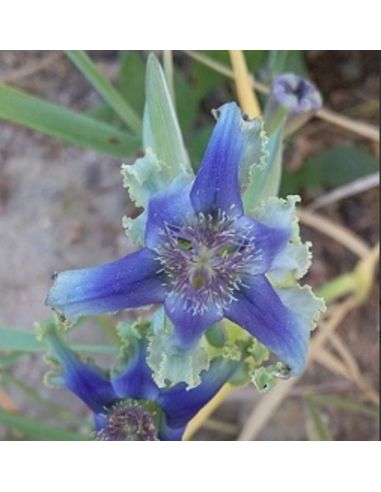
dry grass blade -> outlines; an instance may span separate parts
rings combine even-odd
[[[337,352],[345,363],[347,368],[347,374],[349,377],[357,386],[368,400],[379,406],[380,400],[378,392],[374,389],[370,383],[364,378],[358,365],[356,360],[350,350],[342,340],[337,333],[332,333],[329,340],[332,346]]]
[[[338,114],[326,108],[322,108],[315,114],[319,118],[340,127],[362,136],[376,142],[380,141],[379,129],[373,125],[355,120]],[[196,51],[184,50],[185,53],[191,58],[209,67],[219,73],[229,78],[233,79],[234,75],[232,71],[223,64],[218,62],[203,54]],[[251,77],[250,82],[253,88],[259,92],[267,95],[270,92],[267,86],[255,80]]]
[[[276,411],[287,397],[290,391],[300,379],[300,377],[284,381],[280,381],[274,388],[264,395],[258,404],[254,408],[237,439],[239,440],[254,440],[265,426],[271,419]],[[353,297],[351,297],[340,304],[330,308],[330,317],[324,324],[312,341],[310,353],[309,362],[313,359],[315,350],[319,350],[330,335],[337,327],[345,317],[349,311],[358,305],[357,300]]]
[[[204,422],[203,426],[204,428],[209,430],[223,433],[232,436],[236,436],[239,430],[239,426],[236,424],[215,419],[216,418],[209,418]]]
[[[183,436],[183,440],[188,440],[203,426],[205,422],[220,405],[233,390],[233,387],[226,383],[215,396],[213,399],[208,402],[206,406],[201,409],[198,413],[189,423]]]
[[[354,120],[345,116],[336,113],[326,108],[321,108],[316,114],[319,118],[323,120],[367,138],[376,142],[380,141],[379,129],[373,125],[363,122]]]
[[[272,417],[276,410],[278,409],[293,387],[299,380],[299,378],[295,378],[285,381],[279,381],[275,388],[274,388],[265,395],[263,397],[255,407],[245,424],[237,439],[237,440],[242,441],[254,440],[259,433],[266,425]]]
[[[332,354],[327,350],[322,348],[315,347],[313,351],[312,357],[313,361],[317,362],[325,367],[334,373],[345,378],[351,379],[346,364],[340,361],[337,357]]]
[[[259,117],[261,113],[261,109],[253,89],[245,59],[244,54],[241,50],[229,50],[238,99],[242,110],[251,118]]]
[[[330,237],[341,244],[361,258],[365,257],[369,254],[370,250],[367,243],[348,229],[320,215],[311,212],[298,206],[297,215],[302,223],[317,230]]]
[[[380,174],[377,172],[372,174],[358,179],[353,181],[347,185],[341,186],[329,192],[318,198],[310,205],[308,207],[309,210],[314,211],[320,208],[341,200],[366,191],[372,188],[379,186]]]

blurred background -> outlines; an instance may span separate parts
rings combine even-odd
[[[269,85],[274,74],[293,71],[311,79],[321,91],[325,107],[335,112],[315,117],[289,139],[285,149],[281,195],[299,193],[302,197],[302,238],[313,242],[313,264],[305,280],[316,289],[332,278],[355,271],[358,266],[369,273],[365,293],[361,298],[346,290],[330,307],[325,318],[314,334],[314,344],[307,369],[301,378],[282,383],[268,393],[260,394],[252,387],[236,390],[191,438],[199,440],[307,440],[378,440],[379,335],[378,316],[378,287],[372,280],[376,265],[373,247],[377,245],[379,234],[379,141],[369,129],[379,125],[379,54],[375,51],[298,51],[286,52],[246,51],[245,55],[250,70],[261,83]],[[138,213],[122,186],[120,174],[121,158],[108,156],[95,150],[77,147],[1,118],[0,98],[0,327],[33,331],[33,323],[51,317],[44,301],[54,271],[93,265],[120,257],[133,249],[121,226],[121,216]],[[0,329],[0,435],[2,439],[44,439],[32,430],[33,422],[43,420],[53,426],[74,429],[67,410],[79,418],[84,432],[88,427],[85,408],[64,390],[48,390],[42,380],[47,368],[37,347],[27,352],[10,350]],[[62,52],[0,51],[0,82],[61,106],[75,110],[123,130],[122,122]],[[213,126],[210,110],[236,97],[232,80],[214,69],[230,66],[228,52],[198,52],[204,59],[195,59],[194,54],[175,51],[170,54],[174,69],[174,89],[179,119],[193,162],[199,162]],[[146,52],[92,51],[87,53],[138,114],[142,114],[144,99],[144,77]],[[99,322],[86,325],[74,334],[74,338],[95,342],[107,341],[108,317],[100,317]],[[23,415],[31,425],[16,427],[5,415]],[[124,162],[134,162],[136,154],[125,157]],[[360,122],[368,123],[363,132],[356,124]],[[119,318],[134,317],[136,313],[123,313]]]

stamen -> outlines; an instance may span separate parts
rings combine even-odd
[[[105,413],[106,422],[105,426],[97,432],[96,436],[98,440],[115,441],[153,441],[158,440],[157,431],[154,419],[154,414],[136,401],[131,400],[127,400],[119,403]]]
[[[211,304],[223,309],[236,299],[236,292],[243,287],[242,277],[249,272],[258,259],[258,251],[255,247],[254,235],[247,227],[244,232],[237,224],[236,218],[220,210],[214,215],[201,213],[181,226],[168,224],[164,225],[161,244],[156,250],[158,260],[168,280],[167,284],[170,294],[182,300],[184,309],[195,315],[204,313]]]

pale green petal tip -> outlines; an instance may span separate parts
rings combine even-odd
[[[268,142],[268,138],[264,128],[264,124],[262,118],[257,118],[252,120],[241,119],[241,130],[247,134],[247,143],[244,155],[240,164],[240,176],[239,176],[242,192],[243,201],[246,209],[249,209],[251,204],[258,192],[257,188],[260,181],[260,176],[267,167],[269,159]]]
[[[274,364],[269,365],[256,368],[251,372],[251,381],[255,386],[257,390],[261,393],[265,392],[273,388],[277,383],[279,379],[289,379],[289,369],[281,362],[279,361]]]
[[[293,287],[276,289],[279,296],[283,304],[285,305],[291,310],[298,314],[307,328],[311,331],[315,328],[322,313],[326,312],[326,306],[324,300],[316,296],[313,292],[310,286],[306,285],[304,286],[297,285]]]
[[[163,308],[157,310],[153,317],[153,333],[149,338],[147,363],[153,372],[153,378],[156,384],[160,387],[168,387],[173,386],[179,383],[187,383],[187,389],[193,388],[201,384],[201,372],[208,369],[210,365],[210,358],[203,346],[203,340],[190,350],[184,350],[175,345],[172,338],[173,330],[173,325],[165,315]]]
[[[133,165],[122,164],[121,171],[123,182],[123,186],[127,189],[130,196],[137,206],[146,208],[150,198],[167,187],[170,179],[167,165],[158,159],[152,149],[147,148],[144,157],[137,159]]]
[[[163,332],[153,335],[149,343],[147,362],[153,373],[153,379],[159,387],[164,387],[173,386],[179,383],[183,382],[187,384],[187,390],[196,387],[201,383],[201,372],[208,369],[210,365],[210,360],[205,350],[198,344],[193,348],[189,350],[184,350],[171,344],[171,334]]]
[[[266,199],[259,203],[252,211],[251,215],[261,222],[270,227],[292,227],[292,239],[299,239],[299,234],[298,219],[295,212],[296,204],[301,201],[301,197],[298,195],[290,195],[285,198],[281,198],[273,196]]]
[[[273,370],[273,365],[268,367],[260,367],[254,370],[251,378],[252,382],[258,391],[258,392],[262,393],[267,391],[273,388],[276,384],[278,379]]]
[[[252,120],[241,119],[241,127],[243,131],[247,132],[248,136],[248,141],[244,159],[241,166],[240,175],[241,178],[245,178],[245,171],[249,180],[250,184],[254,168],[255,169],[264,169],[268,162],[269,154],[268,145],[269,139],[265,130],[262,118],[256,118]]]
[[[144,240],[146,224],[146,213],[143,212],[141,215],[134,219],[124,216],[122,219],[122,225],[126,235],[132,244],[137,247],[144,247]]]
[[[283,227],[291,230],[289,243],[284,249],[276,258],[268,274],[270,281],[277,286],[292,285],[306,274],[310,266],[312,257],[310,242],[302,242],[300,236],[299,222],[296,213],[296,205],[302,199],[297,195],[291,195],[285,198],[271,197],[261,202],[254,210],[252,214],[257,220],[270,227]]]

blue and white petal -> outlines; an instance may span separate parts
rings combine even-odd
[[[148,207],[148,213],[145,237],[145,243],[147,247],[154,249],[158,247],[165,237],[163,234],[167,228],[171,228],[175,230],[181,227],[187,219],[193,217],[194,213],[189,194],[190,192],[190,185],[182,177],[174,181],[170,187],[150,200]]]
[[[153,326],[154,332],[149,340],[147,358],[147,362],[152,371],[152,376],[156,384],[161,388],[175,385],[183,381],[191,388],[198,386],[201,382],[200,374],[205,370],[209,368],[210,362],[210,358],[202,343],[198,343],[193,347],[189,349],[184,349],[178,346],[173,336],[173,325],[165,314],[164,309],[160,308],[155,313],[153,317]]]
[[[117,396],[108,378],[97,368],[91,366],[81,361],[77,355],[71,350],[63,339],[54,331],[50,331],[43,336],[51,351],[51,355],[58,361],[62,369],[62,373],[51,381],[64,386],[79,398],[96,414],[102,414],[106,408],[113,404],[117,400]]]
[[[294,306],[295,310],[291,310],[285,301],[290,301],[284,291],[280,294],[275,291],[265,276],[257,275],[246,279],[247,288],[241,290],[241,295],[225,311],[225,316],[248,331],[273,352],[289,367],[292,375],[302,372],[305,365],[310,330],[310,326],[306,325],[305,319],[297,310],[298,306]]]
[[[46,300],[46,304],[60,313],[70,320],[82,316],[115,311],[163,302],[166,296],[166,292],[163,286],[163,277],[157,273],[160,267],[153,252],[146,247],[136,252],[110,263],[90,268],[66,271],[58,274]]]
[[[163,410],[167,418],[167,425],[173,430],[177,429],[179,430],[184,429],[186,425],[198,412],[220,389],[233,375],[240,362],[220,358],[213,361],[209,369],[203,372],[201,376],[201,384],[194,389],[187,389],[187,384],[179,384],[172,388],[166,390],[162,390],[158,398],[157,402]]]
[[[111,381],[112,385],[117,396],[122,399],[128,398],[150,400],[155,400],[158,394],[158,387],[154,382],[152,376],[152,371],[148,366],[146,361],[147,353],[147,341],[143,339],[131,339],[129,343],[133,345],[132,355],[119,374],[113,377]]]
[[[310,265],[311,260],[310,243],[302,243],[300,237],[300,233],[298,221],[296,214],[296,204],[300,201],[300,197],[292,195],[285,199],[276,197],[271,197],[264,201],[253,210],[253,216],[268,227],[279,227],[280,225],[289,231],[289,240],[283,249],[279,251],[267,272],[270,280],[274,283],[280,284],[290,279],[297,280],[304,276]]]
[[[243,245],[245,238],[254,244],[254,250],[252,256],[252,263],[250,273],[254,275],[266,273],[273,268],[273,264],[277,261],[277,258],[285,248],[289,242],[291,231],[287,226],[280,223],[276,226],[269,226],[250,217],[244,216],[236,220],[236,228],[243,240]]]
[[[228,213],[236,215],[242,215],[243,211],[240,193],[239,176],[239,165],[244,154],[247,142],[247,134],[241,126],[242,118],[241,111],[235,103],[229,103],[222,106],[219,110],[219,116],[191,191],[191,200],[196,213],[212,214],[222,210]]]
[[[203,305],[202,311],[196,311],[192,302],[173,292],[165,301],[165,311],[174,326],[174,340],[182,349],[188,349],[192,347],[198,342],[202,335],[208,328],[222,319],[223,313],[221,307],[212,302]]]

